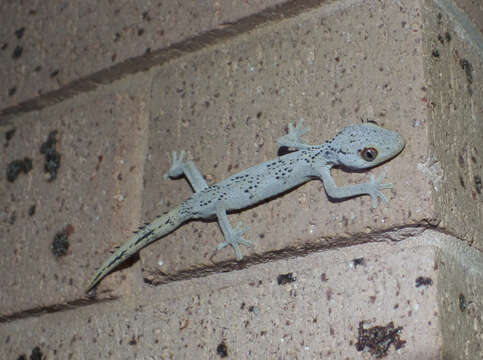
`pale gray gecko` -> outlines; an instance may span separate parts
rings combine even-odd
[[[172,165],[165,177],[175,178],[185,175],[195,192],[192,196],[167,213],[159,216],[152,222],[141,227],[102,264],[88,285],[86,293],[97,285],[104,277],[132,255],[155,240],[172,232],[185,222],[191,219],[217,218],[225,240],[215,248],[219,250],[229,245],[234,249],[238,261],[243,257],[238,245],[252,246],[250,242],[242,237],[246,230],[241,223],[232,229],[227,217],[227,212],[243,209],[273,197],[310,180],[319,178],[323,182],[328,198],[339,199],[367,194],[371,196],[373,209],[377,206],[377,198],[387,201],[381,190],[391,188],[392,184],[381,184],[384,174],[376,180],[371,174],[371,181],[366,183],[337,187],[330,173],[331,168],[335,166],[351,170],[360,170],[374,167],[398,155],[404,149],[405,141],[398,133],[384,129],[372,123],[365,123],[345,127],[333,138],[320,145],[309,145],[299,138],[310,129],[302,129],[302,120],[295,127],[289,124],[289,133],[277,140],[278,147],[284,146],[298,150],[251,167],[232,176],[216,184],[209,186],[191,160],[183,162],[184,152],[172,154]]]

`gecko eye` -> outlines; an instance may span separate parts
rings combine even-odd
[[[370,148],[365,148],[360,151],[360,154],[362,158],[366,161],[370,162],[375,160],[378,154],[378,150],[372,147],[368,147]]]

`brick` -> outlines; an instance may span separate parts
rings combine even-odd
[[[0,231],[4,236],[0,238],[2,253],[0,264],[3,274],[0,283],[0,288],[9,290],[0,292],[1,314],[10,315],[29,309],[40,309],[59,304],[64,304],[77,299],[76,290],[84,287],[85,277],[91,275],[85,270],[97,265],[96,259],[108,255],[110,247],[117,244],[118,239],[125,237],[137,223],[136,213],[139,217],[140,201],[139,194],[142,165],[137,157],[139,153],[134,147],[145,149],[137,139],[145,129],[142,108],[142,97],[125,93],[103,95],[85,102],[79,101],[69,102],[23,117],[15,122],[15,132],[6,145],[2,145],[8,152],[0,160],[0,167],[4,172],[0,183],[3,188]],[[45,155],[40,152],[41,144],[45,142],[52,131],[57,131],[56,151],[60,154],[60,166],[55,179],[49,182],[50,176],[44,172]],[[26,157],[32,158],[33,169],[26,174],[21,173],[13,182],[7,182],[5,173],[9,162]],[[57,234],[65,234],[59,238],[67,241],[54,243]],[[53,246],[57,249],[55,256]]]
[[[483,168],[480,149],[483,142],[483,86],[483,36],[473,28],[464,29],[470,24],[453,24],[450,20],[455,14],[442,15],[438,8],[428,8],[425,17],[428,23],[424,46],[427,54],[425,66],[428,88],[428,104],[431,110],[428,114],[431,124],[428,135],[431,145],[431,154],[425,163],[418,163],[418,167],[433,184],[433,193],[434,209],[439,221],[439,227],[458,236],[479,249],[483,250],[483,240],[480,235],[483,230],[483,192],[482,188]]]
[[[331,250],[302,257],[257,265],[243,271],[219,274],[204,278],[177,282],[154,288],[144,287],[140,291],[117,301],[106,302],[33,318],[0,324],[1,357],[16,358],[22,354],[29,354],[36,345],[47,358],[106,358],[125,359],[154,357],[159,358],[218,358],[224,349],[230,358],[358,358],[364,355],[356,350],[359,322],[364,320],[364,327],[385,326],[392,321],[395,327],[401,326],[400,338],[407,342],[397,352],[391,344],[386,359],[440,359],[440,352],[450,351],[442,341],[440,318],[446,311],[440,307],[439,298],[454,302],[453,292],[447,293],[439,280],[449,276],[461,276],[470,294],[481,289],[481,254],[465,246],[458,240],[429,230],[421,235],[401,241],[353,246],[342,250]],[[451,315],[464,321],[462,331],[469,331],[478,318],[477,311],[482,302],[468,295],[475,302],[463,313],[459,310]],[[481,327],[467,345],[470,351],[477,350]],[[294,281],[279,285],[278,277],[291,273]],[[464,269],[468,264],[479,271],[466,273]],[[473,352],[467,359],[476,359],[479,352]]]
[[[139,63],[149,58],[150,54],[183,41],[220,28],[278,4],[281,0],[270,0],[246,2],[232,1],[159,1],[155,2],[147,1],[101,2],[89,0],[80,2],[60,4],[56,1],[44,1],[36,3],[26,3],[3,1],[0,5],[2,17],[2,40],[0,44],[0,57],[2,64],[0,75],[5,85],[0,95],[0,109],[22,104],[26,107],[38,107],[42,105],[30,100],[55,91],[55,96],[47,96],[44,102],[54,103],[58,97],[70,97],[87,86],[91,89],[94,82],[103,82],[114,77],[107,69],[118,66],[117,72],[129,72],[129,63],[132,58]],[[78,84],[79,79],[84,79],[90,84]]]

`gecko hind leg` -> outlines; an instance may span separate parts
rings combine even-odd
[[[225,239],[225,241],[217,245],[216,250],[219,250],[229,245],[232,247],[235,253],[237,260],[241,260],[243,257],[240,250],[239,246],[240,244],[249,247],[253,246],[251,242],[243,238],[242,235],[246,232],[247,228],[246,226],[244,227],[240,221],[233,229],[230,224],[227,217],[226,210],[222,208],[217,208],[216,214],[221,229]]]
[[[173,151],[171,156],[171,160],[172,164],[168,172],[163,175],[166,180],[168,177],[172,178],[176,178],[185,175],[194,191],[198,192],[208,187],[208,185],[201,174],[192,161],[188,161],[184,162],[185,151],[181,151],[178,156],[178,152]]]

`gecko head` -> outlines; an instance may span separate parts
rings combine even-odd
[[[366,123],[348,126],[342,129],[328,144],[335,159],[334,163],[345,168],[353,170],[358,170],[370,168],[378,165],[396,156],[404,149],[405,141],[399,134],[393,131],[387,130],[371,123]]]

